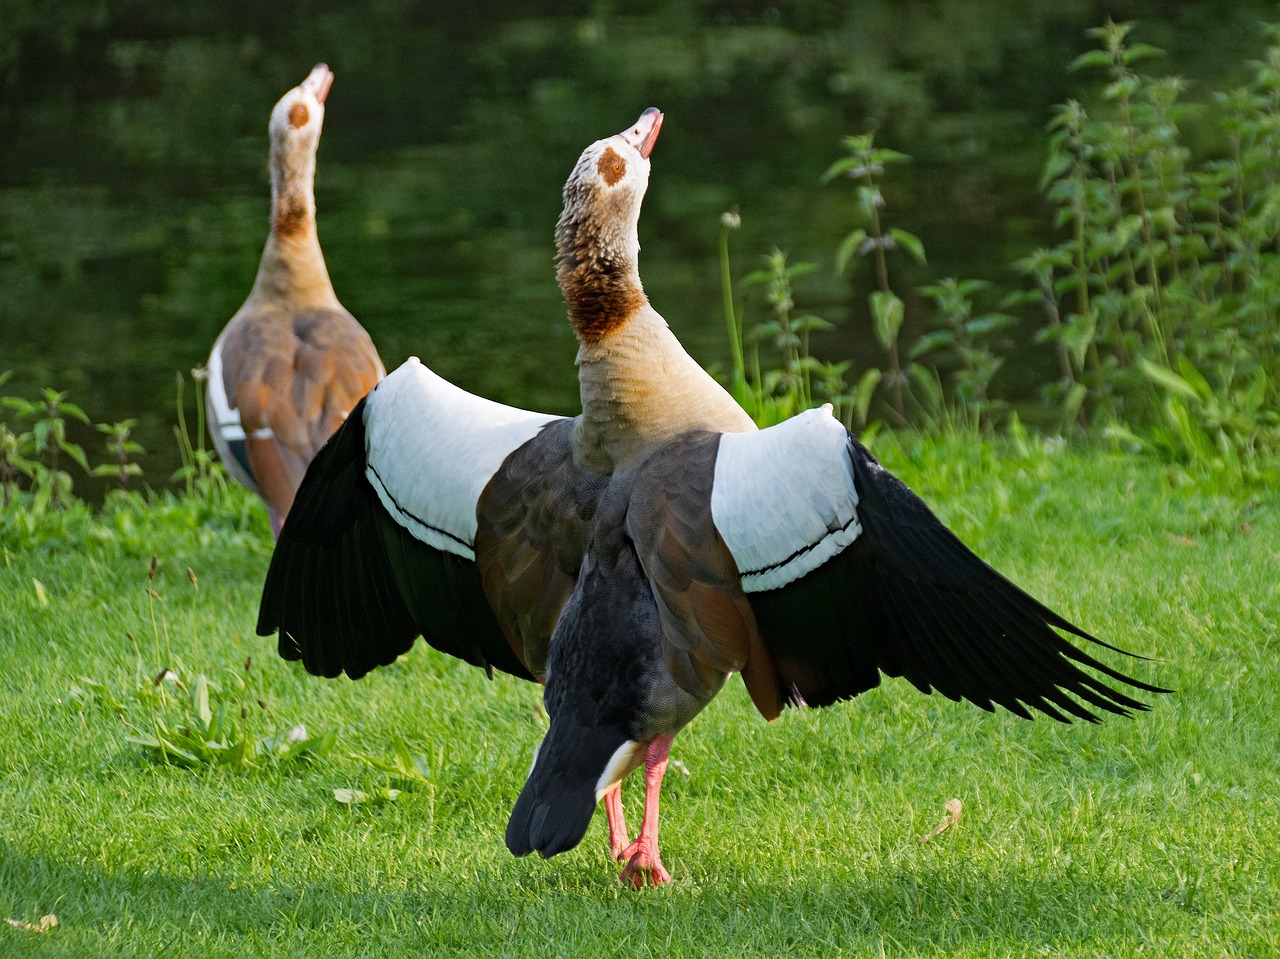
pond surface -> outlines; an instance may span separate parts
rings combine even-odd
[[[368,6],[325,4],[62,4],[55,18],[19,3],[0,60],[0,366],[15,373],[0,392],[32,396],[44,385],[65,390],[97,423],[137,417],[148,483],[162,487],[177,464],[175,379],[198,365],[251,286],[267,225],[266,125],[272,103],[322,59],[336,71],[317,166],[319,234],[338,296],[368,329],[390,369],[412,354],[462,386],[500,401],[559,412],[576,410],[575,346],[554,277],[552,234],[564,179],[585,144],[620,130],[651,104],[667,113],[641,222],[642,276],[651,300],[700,362],[726,364],[717,246],[721,212],[737,206],[744,226],[732,238],[734,273],[743,277],[775,245],[820,267],[797,286],[798,307],[837,323],[815,346],[825,358],[880,362],[865,321],[866,275],[834,276],[831,253],[855,217],[849,185],[819,183],[844,134],[876,128],[878,141],[915,158],[885,186],[892,222],[918,233],[930,254],[927,270],[902,265],[893,282],[902,291],[944,275],[1012,280],[1007,263],[1053,237],[1035,190],[1049,109],[1075,89],[1065,64],[1090,44],[1083,31],[1110,13],[1149,21],[1140,38],[1176,51],[1169,70],[1212,73],[1261,53],[1256,24],[1270,4],[1201,2],[998,2],[627,5],[625,17],[607,4],[510,4],[501,12],[385,0]],[[765,313],[757,293],[747,296],[748,324]],[[1033,392],[1039,361],[1033,355],[1023,374]],[[78,433],[94,459],[101,437]]]

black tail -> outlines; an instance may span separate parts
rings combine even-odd
[[[513,810],[505,835],[506,846],[517,857],[536,851],[546,858],[575,847],[582,839],[597,804],[596,788],[617,750],[629,741],[629,737],[618,727],[572,727],[567,729],[553,721],[551,729],[539,748],[533,768]]]

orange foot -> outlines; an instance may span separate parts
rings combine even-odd
[[[656,842],[649,841],[647,837],[642,836],[622,853],[619,859],[627,858],[627,863],[620,875],[620,881],[637,889],[650,885],[655,886],[671,882],[671,877],[661,862]]]

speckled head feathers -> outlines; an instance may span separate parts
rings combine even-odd
[[[597,339],[621,324],[645,300],[636,265],[639,249],[637,224],[649,177],[650,157],[664,118],[657,108],[648,108],[624,131],[591,144],[580,156],[564,188],[564,207],[556,229],[558,275],[576,332],[582,340]]]
[[[273,190],[273,226],[278,236],[288,236],[304,231],[314,217],[313,184],[316,152],[324,120],[324,104],[333,80],[333,74],[324,63],[315,66],[303,82],[286,93],[273,108],[270,121],[270,162]]]
[[[270,134],[273,143],[298,140],[313,148],[319,137],[324,117],[324,104],[333,80],[333,72],[324,64],[317,64],[301,84],[287,92],[276,104],[272,112],[270,122]]]

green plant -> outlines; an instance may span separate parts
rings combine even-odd
[[[98,477],[108,477],[116,479],[122,490],[128,490],[130,477],[142,477],[143,471],[139,464],[130,461],[130,457],[146,452],[141,445],[130,438],[132,429],[137,425],[136,419],[128,419],[112,424],[97,424],[95,428],[105,436],[105,445],[112,462],[100,464],[93,469],[91,475]]]
[[[67,393],[45,388],[40,401],[31,401],[12,396],[0,398],[1,404],[15,411],[19,420],[31,421],[30,433],[13,434],[6,429],[0,437],[6,449],[5,463],[11,471],[6,478],[6,483],[22,471],[30,477],[34,494],[33,507],[38,510],[48,508],[57,510],[69,505],[73,497],[73,480],[69,473],[61,468],[62,456],[67,456],[88,473],[89,467],[82,448],[68,439],[66,422],[70,417],[88,426],[89,419],[82,409],[67,399]]]
[[[1084,426],[1083,407],[1088,390],[1079,380],[1077,370],[1083,367],[1085,351],[1090,347],[1091,331],[1089,325],[1078,321],[1070,325],[1063,321],[1061,307],[1062,281],[1055,281],[1055,275],[1070,265],[1069,255],[1063,250],[1040,249],[1014,262],[1015,269],[1035,282],[1034,289],[1008,293],[1001,304],[1006,307],[1034,304],[1042,310],[1046,322],[1035,335],[1036,343],[1052,343],[1060,374],[1058,381],[1046,384],[1041,391],[1044,400],[1061,411],[1060,429],[1072,422]]]
[[[27,454],[34,442],[30,432],[14,433],[6,423],[0,422],[0,508],[7,508],[16,498],[20,489],[19,480],[24,477],[29,481],[34,475],[38,464],[31,460]]]
[[[203,384],[208,375],[206,369],[201,368],[190,371],[195,385],[195,404],[197,416],[193,439],[187,420],[184,394],[186,380],[182,373],[176,374],[176,421],[174,433],[179,449],[181,464],[170,480],[181,483],[188,496],[197,495],[207,501],[214,502],[224,498],[228,482],[226,470],[214,453],[205,446],[206,429]]]
[[[197,674],[189,689],[181,680],[171,646],[169,624],[161,607],[163,599],[155,587],[160,566],[159,557],[153,555],[146,579],[147,612],[153,641],[152,663],[162,663],[157,673],[143,667],[144,658],[134,639],[134,648],[142,678],[137,685],[148,711],[145,729],[134,728],[127,741],[141,747],[145,755],[157,762],[194,769],[221,766],[252,766],[267,761],[279,763],[318,758],[330,752],[337,738],[336,728],[315,736],[309,736],[303,724],[271,736],[254,735],[246,721],[252,711],[248,701],[238,706],[240,721],[236,721],[237,704],[230,702],[217,703],[214,697],[221,694],[220,686],[203,673]],[[242,670],[226,670],[226,685],[244,694],[248,691],[245,677],[252,667],[252,657],[246,659]],[[166,714],[172,712],[166,689],[169,684],[188,693],[187,709],[176,718]],[[198,578],[189,566],[185,573],[194,590],[199,591]],[[266,709],[264,700],[250,696],[255,702],[254,712]],[[102,691],[89,683],[89,687],[101,701]]]
[[[1238,459],[1259,444],[1280,444],[1279,333],[1274,319],[1280,306],[1280,256],[1273,237],[1280,208],[1276,158],[1280,140],[1280,30],[1267,28],[1270,47],[1246,87],[1215,98],[1214,114],[1183,101],[1186,85],[1177,77],[1150,78],[1136,69],[1161,51],[1131,40],[1133,25],[1110,22],[1092,32],[1100,47],[1077,58],[1074,69],[1105,74],[1100,106],[1090,115],[1081,103],[1071,100],[1054,114],[1042,187],[1070,235],[1061,245],[1020,260],[1016,266],[1037,288],[1009,303],[1040,301],[1047,321],[1039,338],[1054,343],[1063,376],[1047,393],[1066,420],[1083,419],[1153,439],[1148,449],[1216,449],[1228,443]],[[1220,131],[1225,154],[1198,159],[1184,142],[1183,125],[1208,119]]]
[[[875,147],[872,133],[845,137],[844,144],[849,155],[835,160],[823,174],[823,183],[842,176],[856,181],[855,210],[862,223],[845,236],[838,246],[835,259],[836,273],[843,273],[854,256],[870,258],[873,264],[876,288],[870,295],[869,301],[875,336],[888,355],[888,371],[865,370],[854,391],[854,397],[866,397],[866,403],[855,402],[861,422],[866,422],[870,398],[879,384],[886,384],[890,390],[892,410],[899,425],[907,424],[904,391],[906,381],[899,354],[899,335],[905,316],[904,302],[890,287],[887,259],[888,251],[903,249],[919,264],[925,264],[924,247],[918,237],[902,229],[884,227],[882,213],[886,203],[879,181],[888,166],[907,162],[910,157],[893,150]]]
[[[991,286],[988,281],[947,278],[938,283],[922,287],[920,292],[934,300],[943,320],[943,325],[916,340],[909,352],[911,360],[936,352],[949,354],[955,367],[952,376],[957,400],[976,417],[979,426],[990,426],[994,415],[1006,408],[1005,401],[990,396],[990,383],[1004,361],[989,345],[991,335],[1016,323],[1015,317],[1001,312],[989,312],[974,316],[973,297]],[[919,382],[932,381],[918,363],[913,363],[908,372]]]
[[[722,214],[720,220],[719,259],[723,305],[731,355],[732,371],[729,389],[735,400],[754,416],[758,414],[756,398],[746,378],[742,323],[742,316],[735,306],[729,254],[729,234],[741,227],[741,217],[739,211],[735,208]]]
[[[757,420],[763,425],[778,422],[812,406],[814,394],[812,383],[815,374],[830,382],[832,374],[813,358],[810,351],[810,333],[831,329],[831,323],[811,314],[793,315],[795,305],[793,286],[795,279],[813,272],[817,265],[812,263],[788,264],[786,253],[776,249],[763,257],[764,267],[744,277],[744,284],[761,286],[773,318],[755,324],[743,338],[752,347],[752,386],[758,409]],[[772,347],[780,358],[780,366],[762,371],[759,353],[761,343]]]

